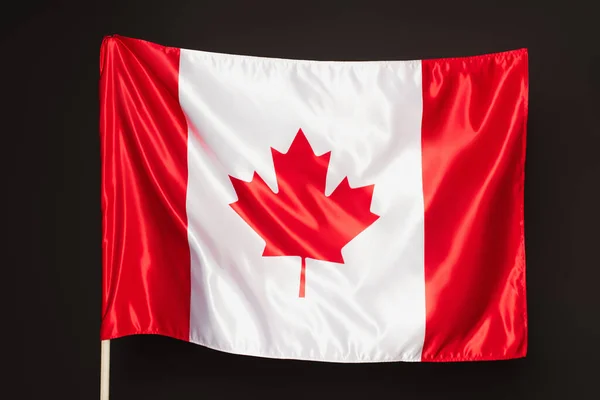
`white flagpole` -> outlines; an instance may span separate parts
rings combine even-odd
[[[101,381],[100,396],[100,400],[109,400],[109,388],[110,366],[110,340],[101,340]]]

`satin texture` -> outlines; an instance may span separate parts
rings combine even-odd
[[[238,354],[335,362],[499,360],[527,355],[527,322],[523,198],[528,89],[528,57],[526,49],[469,57],[406,61],[338,62],[276,59],[222,54],[174,48],[116,35],[103,40],[100,59],[100,131],[102,155],[103,273],[101,339],[112,339],[135,334],[159,334]]]
[[[103,292],[101,337],[105,339],[132,334],[157,333],[185,340],[189,340],[190,286],[190,253],[187,241],[186,195],[187,185],[187,125],[184,114],[178,103],[178,80],[179,50],[116,36],[104,38],[100,58],[100,122],[102,167],[103,257]]]
[[[237,56],[181,50],[180,65],[180,103],[191,127],[188,139],[188,228],[191,251],[192,283],[190,341],[216,349],[255,356],[339,362],[418,361],[422,352],[425,324],[425,288],[423,246],[423,203],[421,161],[422,78],[420,62],[354,63],[294,61]]]
[[[524,172],[528,99],[528,63],[526,49],[476,57],[423,61],[423,105],[422,147],[425,214],[425,269],[427,308],[427,325],[423,360],[440,361],[479,359],[499,359],[525,356],[527,349],[527,329],[524,232]]]

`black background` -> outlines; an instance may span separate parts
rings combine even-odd
[[[100,165],[98,123],[99,46],[104,35],[116,33],[178,47],[253,55],[327,60],[412,59],[470,55],[527,47],[530,59],[530,105],[526,175],[526,238],[529,322],[529,352],[526,359],[483,363],[343,365],[271,360],[229,355],[164,337],[138,336],[112,341],[111,400],[130,399],[327,398],[504,398],[575,399],[598,398],[599,289],[600,157],[599,103],[600,49],[596,15],[585,2],[569,1],[544,2],[452,1],[338,2],[272,1],[123,1],[115,2],[6,2],[0,10],[2,123],[4,182],[6,254],[2,277],[3,331],[10,336],[3,344],[3,365],[9,372],[0,397],[8,399],[99,399],[101,263]]]

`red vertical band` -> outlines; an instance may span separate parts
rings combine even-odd
[[[422,361],[490,360],[523,357],[527,349],[527,332],[523,206],[523,191],[528,91],[528,70],[526,49],[492,55],[453,59],[429,60],[422,62],[423,93],[422,151],[425,219],[426,331]]]
[[[189,341],[190,295],[190,253],[187,234],[186,199],[187,181],[187,123],[178,101],[179,50],[138,40],[115,36],[105,38],[101,46],[100,119],[102,170],[103,250],[103,289],[101,339],[109,339],[134,334],[160,334]]]

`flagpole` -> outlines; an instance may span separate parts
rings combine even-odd
[[[110,340],[101,340],[101,381],[100,396],[100,400],[109,400],[109,388],[110,366]]]

